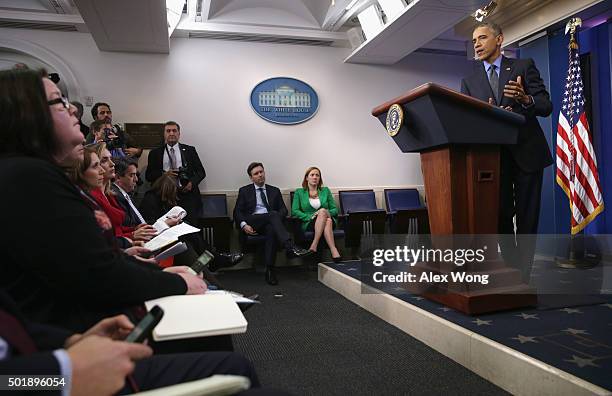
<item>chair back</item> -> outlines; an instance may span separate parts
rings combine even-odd
[[[201,196],[202,204],[202,217],[217,217],[228,216],[227,203],[226,194],[207,194]]]
[[[339,191],[339,201],[341,214],[347,214],[351,212],[360,212],[377,210],[375,195],[373,190],[352,190],[348,191]]]
[[[423,206],[420,201],[419,193],[417,189],[410,188],[412,189],[385,189],[384,194],[388,213],[393,213],[399,210],[414,209],[422,208]]]

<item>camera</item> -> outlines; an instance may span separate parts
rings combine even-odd
[[[187,167],[179,167],[178,172],[178,179],[181,186],[186,186],[190,181],[190,173]]]

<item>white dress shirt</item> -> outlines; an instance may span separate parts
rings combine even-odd
[[[166,171],[173,169],[170,158],[169,153],[172,147],[174,147],[174,154],[176,159],[175,170],[182,166],[182,158],[181,153],[180,146],[177,142],[174,146],[165,145],[163,157],[163,170]]]

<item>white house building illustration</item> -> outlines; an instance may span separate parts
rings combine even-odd
[[[265,106],[286,107],[293,108],[298,107],[307,108],[311,108],[311,98],[309,93],[298,92],[294,88],[284,85],[273,91],[263,91],[259,93],[259,106]]]

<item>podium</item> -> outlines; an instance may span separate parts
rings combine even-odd
[[[436,301],[467,314],[478,314],[535,305],[537,300],[536,292],[523,282],[520,270],[505,265],[497,254],[497,244],[499,197],[500,146],[516,144],[518,129],[525,121],[524,117],[432,83],[427,83],[412,90],[373,109],[372,114],[386,126],[387,114],[394,104],[399,104],[403,113],[403,122],[392,138],[403,153],[420,153],[421,164],[426,193],[431,236],[434,247],[457,249],[471,237],[473,246],[484,243],[490,246],[484,262],[466,265],[460,269],[471,274],[489,275],[490,284],[470,287],[460,283],[448,283],[415,291],[424,297]],[[446,274],[459,269],[455,264],[428,263],[417,263],[416,271]]]

